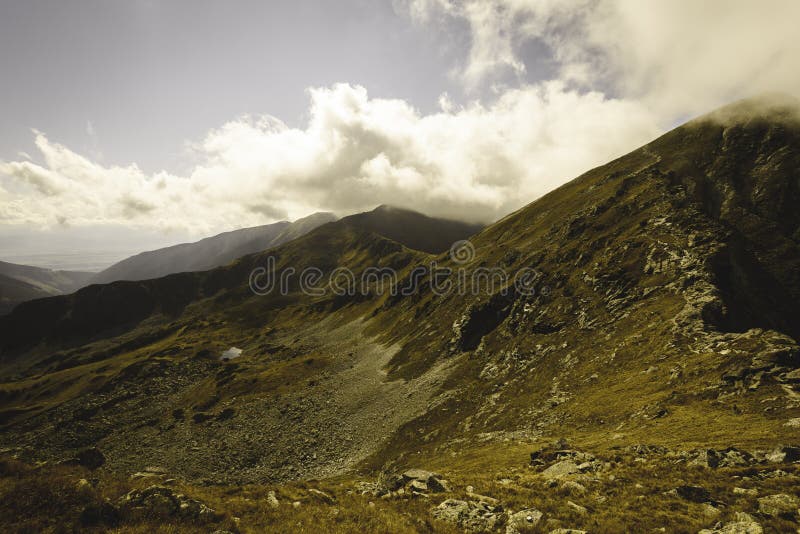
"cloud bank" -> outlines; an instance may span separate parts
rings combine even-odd
[[[297,217],[318,209],[345,213],[369,209],[382,202],[418,209],[436,215],[489,222],[528,202],[589,167],[602,162],[653,136],[658,131],[653,119],[641,105],[566,89],[560,82],[551,82],[507,91],[488,107],[477,103],[457,108],[445,101],[440,112],[424,115],[402,100],[372,99],[364,88],[345,84],[310,90],[310,120],[304,128],[290,128],[275,117],[242,117],[209,132],[205,139],[190,146],[197,162],[185,176],[164,172],[148,175],[135,165],[107,168],[48,139],[44,133],[35,133],[43,164],[26,161],[0,162],[0,174],[5,174],[1,224],[20,223],[51,225],[129,224],[206,233],[226,228],[260,224],[269,220]]]
[[[452,24],[467,29],[470,43],[452,74],[461,81],[466,93],[486,87],[493,97],[461,105],[442,94],[439,111],[423,114],[403,100],[371,98],[364,87],[347,83],[309,89],[308,123],[293,129],[274,116],[240,117],[208,132],[205,138],[190,144],[192,162],[185,172],[144,173],[138,166],[105,166],[35,132],[39,160],[0,161],[0,225],[59,226],[121,225],[150,229],[186,231],[198,235],[305,215],[318,209],[347,214],[387,203],[416,209],[430,214],[488,223],[523,205],[586,170],[637,147],[675,123],[734,99],[767,90],[800,93],[800,34],[794,28],[800,17],[800,3],[793,0],[740,1],[552,0],[396,0],[396,11],[414,23],[440,29]],[[554,79],[536,79],[525,56],[532,42],[547,50],[557,68]]]

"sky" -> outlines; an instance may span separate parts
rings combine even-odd
[[[587,170],[638,147],[689,118],[736,99],[768,91],[800,93],[800,31],[800,3],[795,0],[670,0],[317,0],[273,1],[215,0],[0,0],[0,259],[55,266],[54,256],[73,254],[102,263],[139,251],[325,210],[344,215],[388,203],[438,216],[488,223],[524,205]]]

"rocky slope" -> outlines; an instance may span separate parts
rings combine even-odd
[[[70,297],[29,303],[0,321],[4,362],[0,444],[23,461],[62,461],[91,446],[104,452],[103,476],[135,476],[135,485],[173,479],[241,519],[236,528],[255,531],[291,525],[346,531],[363,524],[395,532],[481,530],[546,532],[569,528],[601,532],[708,529],[723,532],[796,529],[800,417],[800,299],[800,220],[794,207],[800,202],[800,107],[795,101],[757,100],[738,103],[686,124],[634,152],[591,171],[480,232],[454,253],[425,254],[349,222],[326,225],[298,240],[202,275],[178,275],[143,284],[95,286]],[[375,282],[359,293],[306,292],[293,277],[285,291],[256,297],[248,286],[249,274],[273,257],[277,272],[316,266],[324,276],[341,267],[359,275],[372,266],[393,268],[407,293],[386,295]],[[398,486],[391,477],[416,466],[434,470],[450,483],[444,492],[431,480],[410,477]],[[451,269],[451,290],[428,277],[432,262]],[[459,271],[479,287],[455,292]],[[168,474],[145,473],[154,464]]]

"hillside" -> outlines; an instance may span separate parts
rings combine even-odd
[[[72,292],[85,285],[94,273],[57,270],[14,264],[0,261],[0,315],[8,313],[18,304],[24,301]]]
[[[52,471],[58,481],[88,475],[80,451],[97,447],[105,460],[90,498],[120,497],[119,484],[134,488],[172,484],[229,515],[216,519],[230,529],[252,532],[274,529],[349,531],[367,524],[375,531],[412,532],[502,531],[506,532],[633,531],[779,532],[797,528],[800,479],[800,215],[800,106],[795,100],[755,99],[737,103],[694,120],[616,160],[592,170],[470,237],[470,247],[450,254],[422,230],[404,223],[405,241],[379,231],[388,209],[327,224],[296,240],[213,271],[85,288],[73,295],[31,302],[0,320],[2,400],[0,444],[20,462],[74,460],[84,466]],[[292,276],[284,290],[255,296],[248,285],[253,272],[273,258],[276,274],[316,267],[323,278],[346,269],[358,279],[371,267],[392,268],[407,293],[386,294],[374,279],[359,292],[308,291]],[[477,280],[478,289],[449,290],[428,277],[432,263],[453,269],[449,281]],[[140,525],[122,503],[115,508],[118,520]],[[192,531],[194,523],[166,512],[170,522]],[[230,348],[242,349],[239,357],[221,357]]]
[[[316,213],[293,222],[283,221],[267,225],[230,231],[192,243],[186,243],[151,251],[141,253],[121,261],[98,273],[91,279],[91,283],[99,284],[122,280],[136,281],[157,278],[180,272],[204,271],[225,265],[242,256],[271,248],[301,236],[323,224],[337,219],[332,213]]]

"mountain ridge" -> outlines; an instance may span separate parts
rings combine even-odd
[[[383,528],[392,520],[412,531],[499,530],[517,519],[538,518],[532,529],[577,528],[596,531],[715,528],[716,521],[760,524],[779,532],[795,527],[796,515],[769,514],[769,498],[794,499],[800,474],[796,443],[800,443],[800,351],[797,319],[800,315],[800,220],[794,208],[800,201],[800,106],[747,100],[694,120],[623,156],[590,171],[470,237],[471,254],[425,254],[347,222],[327,224],[297,240],[199,276],[176,275],[139,285],[144,293],[162,291],[171,296],[126,328],[61,346],[51,327],[75,332],[73,303],[61,298],[28,303],[0,322],[5,356],[29,319],[53,311],[28,338],[48,341],[4,361],[0,445],[31,461],[69,459],[85,446],[102,449],[108,473],[134,474],[154,465],[258,525],[315,524],[337,529],[331,502],[346,515],[359,509]],[[308,292],[292,277],[286,291],[254,296],[247,284],[249,274],[273,257],[277,274],[317,267],[324,277],[344,268],[358,277],[371,267],[391,267],[408,293],[383,292],[374,282],[360,293]],[[480,268],[496,268],[507,277],[491,286],[484,278],[479,290],[443,292],[417,270],[432,264],[471,276]],[[249,483],[302,505],[244,513],[236,488]],[[124,285],[94,286],[84,303],[102,318],[110,314],[91,304]],[[222,358],[232,346],[243,351],[233,360]]]
[[[192,243],[184,243],[151,251],[142,252],[119,262],[98,273],[92,278],[91,283],[106,283],[118,280],[127,280],[134,281],[157,278],[179,272],[189,272],[209,270],[226,264],[240,257],[273,247],[300,236],[323,224],[337,219],[332,213],[318,212],[293,222],[283,221],[261,226],[239,229],[221,233]]]

